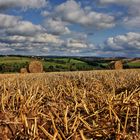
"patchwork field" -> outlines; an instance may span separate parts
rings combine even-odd
[[[118,140],[138,140],[140,136],[140,69],[135,70],[121,70],[99,71],[77,72],[44,73],[42,74],[6,74],[0,75],[0,139],[5,140],[48,140]]]

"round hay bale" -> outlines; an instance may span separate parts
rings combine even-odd
[[[43,71],[43,66],[41,62],[39,61],[35,61],[37,60],[30,62],[28,69],[30,73],[42,73]]]
[[[20,71],[20,73],[25,74],[23,73],[28,73],[27,69],[25,68],[21,68]]]
[[[122,61],[116,61],[114,65],[114,67],[116,70],[123,69],[123,65]]]

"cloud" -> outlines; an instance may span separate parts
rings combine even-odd
[[[127,12],[128,11],[126,16],[124,17],[123,22],[124,26],[126,27],[130,27],[135,28],[140,27],[140,10],[139,6],[140,4],[140,0],[100,0],[100,3],[103,4],[114,4],[127,7],[128,8]]]
[[[0,41],[0,49],[1,47],[0,53],[5,54],[23,54],[27,55],[31,54],[36,55],[47,55],[45,54],[54,55],[62,55],[62,53],[67,55],[71,53],[74,54],[78,54],[86,52],[89,52],[90,50],[94,50],[95,48],[94,44],[91,44],[86,41],[88,36],[84,33],[82,33],[74,31],[74,32],[70,31],[69,27],[72,24],[66,21],[64,21],[60,16],[56,17],[56,11],[54,12],[42,12],[41,14],[46,17],[45,18],[44,22],[44,26],[39,24],[38,25],[33,23],[34,22],[24,20],[21,16],[7,15],[9,14],[0,13],[0,34],[1,32]],[[0,9],[3,8],[15,7],[30,8],[40,8],[39,3],[38,5],[37,3],[38,7],[35,6],[37,1],[34,0],[35,3],[31,4],[33,3],[27,4],[27,0],[23,1],[19,0],[17,3],[13,0],[2,1],[0,0]],[[80,10],[86,12],[80,6]],[[90,11],[90,9],[86,7],[86,11]]]
[[[59,36],[53,35],[48,33],[45,28],[40,25],[33,24],[32,22],[26,21],[21,18],[21,17],[4,14],[0,14],[0,27],[1,31],[0,42],[0,46],[1,50],[0,53],[5,54],[7,53],[12,54],[10,53],[17,54],[33,54],[33,55],[45,53],[51,47],[55,48],[56,47],[61,46],[61,45],[64,41],[59,38]]]
[[[47,29],[48,32],[56,35],[69,34],[70,32],[69,28],[67,27],[67,23],[62,21],[59,19],[47,18],[49,19],[47,19],[44,21],[44,25]]]
[[[28,43],[49,43],[60,44],[62,41],[56,36],[50,34],[44,33],[40,34],[37,34],[31,37],[32,36],[21,36],[17,35],[11,36],[6,36],[0,37],[0,41],[7,43],[7,42],[12,43],[25,43],[23,42]]]
[[[0,9],[5,9],[15,7],[30,8],[40,8],[46,6],[47,4],[46,0],[17,0],[19,1],[15,0],[0,0]]]
[[[46,54],[53,55],[79,55],[91,52],[95,52],[96,48],[97,49],[95,45],[89,43],[84,40],[76,38],[74,39],[72,38],[62,39],[61,40],[59,36],[55,36],[51,34],[45,33],[39,33],[33,36],[25,36],[17,35],[1,36],[0,39],[0,43],[1,41],[0,47],[3,46],[1,52],[9,54],[13,53],[16,54],[23,54],[28,55],[26,54],[39,55],[48,55]]]
[[[74,38],[76,39],[72,38],[67,38],[64,43],[63,43],[61,47],[59,47],[59,51],[62,51],[60,52],[66,55],[89,55],[90,52],[92,55],[97,51],[97,47],[92,43],[90,43],[85,40],[80,39],[80,38],[78,39]]]
[[[100,29],[109,28],[114,27],[115,25],[115,21],[114,17],[107,14],[95,12],[96,11],[91,11],[88,7],[88,10],[87,10],[83,8],[82,8],[80,4],[73,0],[68,0],[70,1],[66,1],[66,2],[59,5],[55,8],[55,16],[58,17],[59,17],[63,20],[61,21],[71,22],[69,23],[79,24],[86,27],[92,27]]]
[[[22,18],[17,16],[15,16],[4,14],[0,14],[0,29],[4,31],[6,34],[15,35],[23,35],[27,36],[25,35],[31,36],[39,32],[45,32],[45,29],[40,25],[36,25],[31,22],[22,20]]]
[[[123,24],[128,27],[135,28],[140,28],[140,16],[134,16],[136,17],[130,16],[132,17],[125,17],[123,21]]]
[[[22,20],[22,17],[15,16],[4,14],[0,14],[1,19],[0,22],[1,33],[3,29],[3,31],[2,35],[0,37],[0,43],[1,50],[0,52],[5,54],[7,53],[12,54],[10,53],[17,54],[31,54],[35,55],[37,54],[41,55],[46,53],[47,54],[55,54],[55,55],[59,53],[68,54],[68,53],[77,54],[83,53],[89,51],[90,48],[92,48],[90,44],[86,42],[87,37],[86,34],[75,32],[70,32],[68,28],[66,27],[68,23],[62,21],[58,19],[49,18],[47,22],[47,28],[52,30],[49,30],[51,31],[45,29],[40,25],[36,25],[31,22]],[[62,39],[60,35],[68,33],[70,34],[67,37]],[[73,37],[71,38],[67,38],[71,36]]]
[[[139,28],[140,26],[140,10],[139,5],[140,5],[140,1],[139,0],[139,4],[134,5],[131,5],[128,12],[128,16],[124,18],[123,22],[125,26],[135,28]]]
[[[20,17],[9,15],[4,14],[0,14],[0,28],[5,28],[14,27],[16,24],[17,26],[17,24],[20,19]]]
[[[66,43],[66,46],[70,48],[80,48],[78,49],[83,48],[87,48],[88,46],[89,45],[85,42],[81,40],[71,39],[73,38],[69,39],[68,39]]]
[[[6,31],[8,34],[17,35],[25,35],[26,36],[27,35],[28,36],[36,34],[36,33],[45,31],[45,29],[40,25],[36,25],[28,21],[18,21],[16,25],[12,28],[7,29]]]
[[[32,36],[21,36],[17,35],[7,36],[0,37],[0,45],[1,49],[0,53],[15,54],[34,55],[44,55],[49,54],[49,50],[52,50],[52,52],[57,48],[58,48],[65,42],[62,40],[58,38],[60,37],[45,33],[39,33],[35,35],[31,37]],[[10,50],[12,51],[9,51]]]
[[[139,0],[100,0],[100,3],[105,4],[114,4],[115,3],[116,4],[130,6],[135,4],[139,4],[140,2]]]
[[[138,56],[140,57],[140,33],[132,32],[130,32],[123,35],[120,35],[113,37],[108,38],[106,42],[105,43],[104,49],[103,50],[107,52],[111,52],[116,54],[118,55],[122,53],[124,55],[128,57],[131,56],[135,57]]]

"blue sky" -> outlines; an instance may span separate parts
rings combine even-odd
[[[140,10],[139,8],[140,4],[140,0],[0,0],[0,34],[1,32],[0,41],[0,54],[36,55],[48,55],[71,56],[91,56],[114,57],[118,56],[131,57],[140,57]]]

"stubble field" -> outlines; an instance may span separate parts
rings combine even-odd
[[[109,71],[100,71],[78,72],[53,73],[31,74],[10,74],[0,75],[0,140],[6,140],[8,139],[13,140],[122,140],[138,140],[140,136],[140,70],[111,70]]]

